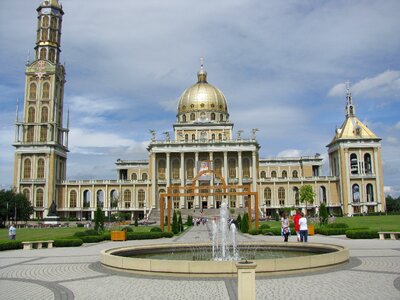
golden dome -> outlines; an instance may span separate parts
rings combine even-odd
[[[213,86],[207,82],[207,74],[202,65],[200,70],[197,74],[198,78],[198,82],[187,89],[183,92],[179,99],[178,106],[178,116],[190,112],[198,112],[203,111],[221,113],[227,116],[228,112],[227,104],[226,99],[223,93],[217,88]]]

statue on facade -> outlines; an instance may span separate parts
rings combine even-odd
[[[56,205],[55,201],[53,200],[49,209],[48,217],[49,216],[57,216],[57,212]]]

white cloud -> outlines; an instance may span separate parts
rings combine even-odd
[[[395,129],[399,129],[400,131],[400,121],[396,123],[395,128]]]
[[[301,150],[295,149],[286,149],[278,153],[277,157],[288,157],[286,158],[295,157],[300,157],[302,154]]]
[[[397,145],[399,141],[398,142],[398,138],[391,136],[390,136],[386,138],[386,141],[391,144],[396,145]]]

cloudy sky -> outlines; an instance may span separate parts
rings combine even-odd
[[[261,157],[312,155],[320,153],[327,158],[326,146],[333,137],[335,128],[343,123],[345,100],[344,82],[350,81],[357,116],[382,139],[382,151],[385,191],[393,195],[400,194],[400,0],[368,1],[239,0],[204,1],[174,0],[143,1],[63,0],[64,12],[61,61],[66,64],[65,107],[70,109],[70,127],[68,165],[68,179],[116,179],[115,159],[147,159],[146,146],[150,139],[149,129],[156,130],[158,140],[163,138],[162,132],[171,131],[176,117],[177,100],[184,89],[195,83],[200,57],[204,57],[209,82],[223,91],[227,98],[230,118],[235,124],[235,131],[244,129],[243,137],[249,137],[252,128],[260,128],[257,138],[261,146]],[[14,128],[16,100],[22,102],[24,91],[24,69],[28,54],[32,57],[36,33],[36,10],[40,0],[0,1],[0,150],[0,183],[2,188],[12,185]]]

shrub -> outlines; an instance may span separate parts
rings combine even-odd
[[[173,237],[173,233],[163,232],[134,232],[132,233],[128,233],[127,235],[127,239],[130,240],[137,240],[152,239],[156,239],[166,237],[168,238]]]
[[[252,235],[258,235],[262,232],[261,231],[260,229],[252,228],[254,229],[250,229],[248,233]]]
[[[138,219],[139,218],[135,217],[134,224],[135,227],[138,227]]]
[[[104,214],[101,208],[99,207],[98,207],[95,213],[94,218],[95,223],[94,228],[96,231],[101,232],[99,231],[104,231]]]
[[[8,241],[0,242],[0,251],[8,250],[21,249],[22,249],[22,245],[21,241],[18,241],[14,240],[12,241]]]
[[[267,229],[271,227],[267,224],[265,222],[263,225],[262,223],[259,227],[259,229],[263,230],[261,229]]]
[[[159,227],[154,227],[150,229],[150,232],[162,232],[161,228]]]
[[[360,230],[347,230],[346,233],[346,237],[352,239],[374,239],[379,237],[379,235],[377,231],[373,230],[362,230],[358,229]]]
[[[87,229],[89,230],[86,230],[82,232],[78,232],[74,233],[75,238],[76,237],[80,237],[79,238],[83,236],[90,236],[99,235],[99,234],[96,230],[92,229]]]
[[[328,217],[329,217],[328,211],[326,206],[325,203],[321,203],[320,208],[320,224],[322,225],[326,225],[328,221]]]
[[[66,238],[64,239],[55,239],[53,244],[55,248],[56,247],[75,247],[80,246],[84,243],[83,242],[81,239],[75,238]]]
[[[239,230],[241,228],[241,224],[242,220],[241,215],[239,214],[236,219],[236,225]]]
[[[179,232],[179,228],[178,219],[177,213],[174,209],[172,223],[172,231],[175,235],[176,234]]]
[[[77,227],[84,227],[84,224],[80,223],[77,223]]]
[[[104,240],[111,240],[111,233],[110,232],[106,232],[102,234]]]
[[[133,229],[130,227],[125,227],[121,230],[125,230],[127,232],[133,232]]]
[[[85,243],[95,243],[103,241],[104,239],[103,235],[91,235],[93,236],[87,235],[89,236],[83,236],[79,238]]]
[[[242,233],[248,233],[249,229],[249,224],[248,219],[249,217],[247,213],[246,212],[243,216],[241,223],[241,227],[240,228]]]
[[[329,224],[325,227],[330,228],[349,228],[349,226],[345,223],[332,223],[330,224]]]
[[[261,231],[263,235],[269,235],[280,236],[281,234],[281,228],[264,228],[266,229],[262,229]]]

